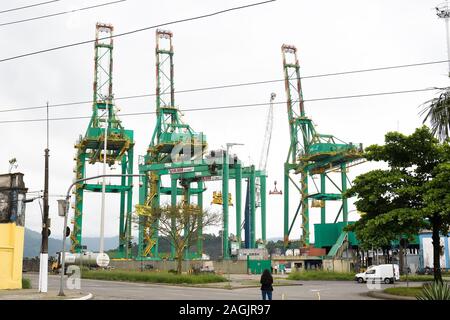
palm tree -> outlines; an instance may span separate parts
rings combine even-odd
[[[421,115],[425,115],[423,122],[430,120],[432,133],[441,141],[443,141],[450,138],[450,88],[446,88],[441,91],[438,97],[432,99],[428,101],[423,104],[424,108],[421,112]]]

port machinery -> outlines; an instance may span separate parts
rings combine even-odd
[[[343,142],[332,135],[318,133],[311,119],[306,116],[302,90],[300,72],[300,67],[295,46],[283,44],[282,49],[283,67],[287,100],[287,109],[290,139],[288,156],[284,165],[284,241],[285,247],[289,246],[290,241],[289,237],[299,213],[301,218],[301,227],[300,248],[306,248],[310,245],[309,204],[311,202],[312,207],[320,208],[320,224],[315,224],[315,247],[330,247],[328,255],[334,256],[344,241],[348,239],[348,233],[343,230],[344,226],[348,224],[348,201],[343,194],[347,189],[347,183],[351,183],[347,176],[348,168],[364,161],[362,154],[362,144],[356,144]],[[326,223],[327,214],[326,209],[326,201],[340,201],[341,205],[333,224]],[[298,205],[292,218],[289,206],[290,193],[289,188],[291,182],[300,194]],[[309,181],[313,182],[316,190],[312,193],[309,187]],[[332,185],[335,192],[331,193],[327,188],[327,182]],[[318,175],[320,179],[320,189],[316,184],[314,180]],[[342,222],[337,221],[342,213]],[[299,175],[300,183],[295,180]],[[340,176],[336,180],[336,172]]]
[[[242,179],[250,179],[250,203],[249,208],[251,217],[250,238],[250,248],[256,248],[256,226],[255,222],[256,206],[256,179],[260,179],[261,197],[261,210],[262,238],[265,242],[266,200],[266,172],[255,169],[255,166],[243,167],[238,158],[229,154],[227,150],[207,151],[206,135],[201,132],[196,132],[182,120],[180,111],[175,103],[173,50],[172,32],[164,30],[156,30],[156,124],[146,154],[139,157],[140,186],[139,191],[139,205],[157,207],[163,203],[163,197],[170,197],[168,203],[172,206],[182,203],[203,209],[203,195],[206,190],[205,183],[209,181],[222,181],[222,187],[221,194],[229,195],[229,180],[235,180],[235,188],[236,196],[234,208],[236,216],[235,237],[230,238],[229,221],[229,197],[224,195],[221,202],[223,213],[223,259],[230,259],[230,240],[236,241],[239,248],[242,240],[241,228],[242,218]],[[151,226],[148,218],[137,209],[139,229],[138,260],[157,260],[161,259],[158,246],[159,239],[157,222]],[[184,258],[189,259],[201,258],[203,251],[202,229],[200,225],[198,231],[196,244],[191,243],[187,247]],[[175,257],[174,247],[171,245],[170,259]],[[196,246],[195,252],[190,252],[190,247]]]
[[[77,180],[85,178],[87,166],[93,166],[104,161],[106,156],[106,162],[109,166],[120,165],[122,174],[133,174],[133,151],[134,143],[132,130],[126,130],[122,125],[117,115],[117,109],[114,102],[113,89],[113,26],[108,24],[96,23],[95,56],[95,65],[93,91],[93,100],[92,115],[85,135],[80,137],[75,146],[77,151],[75,156],[76,166],[74,170]],[[132,203],[132,176],[121,178],[120,184],[109,184],[105,186],[105,193],[120,193],[119,249],[116,258],[130,258]],[[102,185],[80,182],[74,187],[75,201],[74,207],[73,230],[71,236],[71,252],[79,253],[82,249],[83,196],[85,191],[102,192]],[[105,151],[105,130],[106,134],[106,155]]]

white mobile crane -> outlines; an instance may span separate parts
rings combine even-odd
[[[276,97],[276,93],[272,93],[270,99],[270,104],[266,120],[265,132],[262,146],[262,150],[259,161],[258,170],[266,171],[269,152],[272,135],[273,121],[273,103]],[[250,249],[250,221],[248,221],[250,218],[249,214],[250,210],[249,191],[249,184],[247,180],[247,185],[245,213],[245,217],[244,221],[242,225],[245,231],[245,247]],[[255,183],[255,187],[256,195],[255,204],[256,208],[261,207],[261,183],[259,178],[257,176]],[[281,194],[281,191],[276,190],[276,181],[275,183],[275,190],[268,193],[271,194]],[[257,239],[258,247],[264,247],[265,244],[260,240]]]
[[[266,122],[265,133],[259,162],[258,169],[262,171],[266,171],[267,166],[267,162],[269,153],[273,126],[273,103],[276,97],[276,93],[271,93],[269,110],[267,115]],[[261,186],[260,179],[256,178],[255,184],[256,192],[256,207],[261,207]]]

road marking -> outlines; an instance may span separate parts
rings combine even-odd
[[[92,293],[89,293],[89,294],[80,298],[76,298],[68,299],[66,300],[89,300],[93,298],[93,297]]]

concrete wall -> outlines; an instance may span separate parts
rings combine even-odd
[[[110,260],[110,266],[122,270],[158,270],[163,271],[176,270],[177,266],[177,261],[146,261],[122,260]],[[243,274],[247,273],[247,261],[213,261],[214,268],[216,273],[221,273],[225,274],[229,273],[234,274]],[[39,259],[32,258],[34,259],[23,259],[23,268],[25,272],[39,272]],[[194,267],[198,268],[202,265],[202,261],[183,261],[182,271],[185,272]],[[51,262],[49,262],[49,270],[51,270]],[[151,265],[154,268],[150,268]]]
[[[37,258],[24,258],[23,261],[23,272],[39,272],[40,266],[40,259],[36,257]],[[51,268],[52,262],[49,260],[48,265],[48,269],[50,272]]]
[[[145,261],[123,260],[111,260],[110,265],[111,266],[117,269],[130,270],[158,270],[163,271],[176,270],[177,266],[177,261]],[[247,261],[213,261],[214,268],[216,273],[221,273],[242,274],[247,273]],[[183,261],[182,270],[183,272],[187,272],[190,268],[198,268],[202,265],[202,261],[192,260],[194,261]]]
[[[432,233],[424,233],[419,235],[420,251],[420,269],[429,268],[433,268],[434,262],[433,258],[433,254]],[[446,236],[441,235],[440,239],[440,243],[443,248],[443,253],[440,257],[440,267],[444,269],[450,269],[450,233]]]
[[[239,260],[237,261],[215,261],[213,262],[216,273],[220,273],[227,274],[227,273],[234,274],[244,274],[248,273],[247,266],[247,261]]]
[[[353,272],[352,267],[353,262],[351,260],[339,259],[324,259],[323,262],[322,267],[323,265],[323,270],[327,271],[342,272]]]

